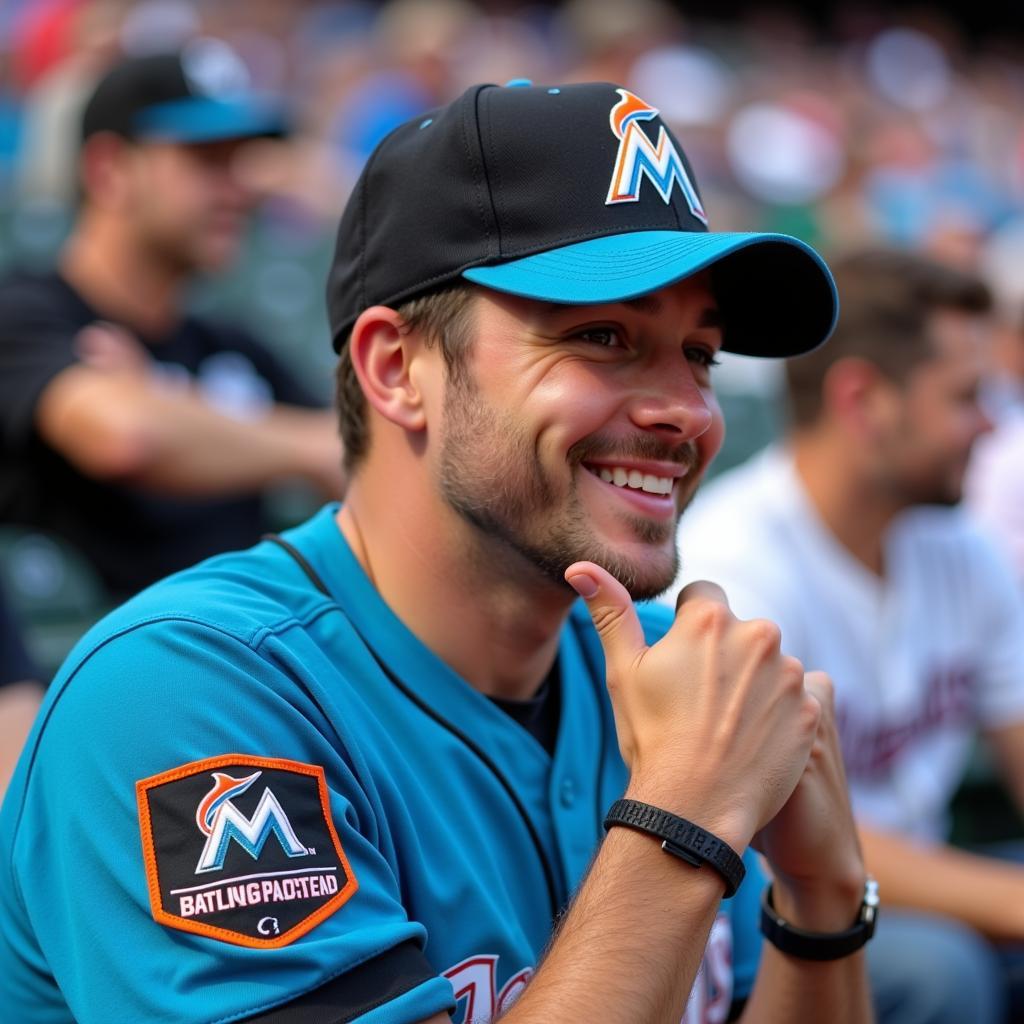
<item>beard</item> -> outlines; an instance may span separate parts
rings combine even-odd
[[[650,550],[645,557],[630,557],[597,537],[577,490],[576,473],[588,471],[581,464],[601,456],[677,462],[693,472],[700,460],[693,440],[673,447],[648,434],[615,441],[594,434],[578,442],[568,450],[569,491],[562,496],[546,474],[537,451],[516,417],[488,407],[466,375],[450,379],[445,394],[440,463],[440,489],[445,502],[484,538],[516,553],[534,574],[560,587],[568,588],[563,573],[575,561],[593,561],[620,581],[634,600],[648,600],[668,589],[680,568],[674,532],[682,507],[669,523],[623,513],[619,517],[634,538]],[[695,486],[687,473],[686,504]]]

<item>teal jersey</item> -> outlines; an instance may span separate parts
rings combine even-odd
[[[52,685],[0,813],[0,1005],[9,1024],[108,1024],[123,1021],[409,1024],[448,1010],[458,1022],[488,1021],[519,995],[601,839],[603,813],[627,784],[604,683],[603,654],[584,605],[575,605],[562,629],[558,657],[562,712],[553,756],[510,716],[466,683],[407,629],[380,597],[346,544],[330,506],[284,537],[307,561],[312,577],[275,542],[212,559],[153,586],[106,618],[79,643]],[[759,953],[757,906],[763,880],[750,856],[747,880],[716,921],[686,1023],[723,1021],[732,999],[750,991]],[[667,628],[669,612],[652,606],[640,612],[652,642]]]

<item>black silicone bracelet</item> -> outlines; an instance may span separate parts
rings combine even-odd
[[[632,800],[621,799],[614,802],[606,815],[604,826],[606,830],[612,826],[619,825],[650,834],[662,840],[662,850],[698,868],[707,863],[722,876],[726,887],[724,898],[733,896],[745,877],[745,867],[739,855],[726,843],[710,832],[687,820],[648,804]]]

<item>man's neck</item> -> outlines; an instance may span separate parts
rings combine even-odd
[[[798,432],[791,440],[797,476],[822,521],[843,547],[869,570],[880,577],[884,575],[884,539],[887,528],[900,509],[884,496],[858,463],[858,454],[849,441],[827,432]]]
[[[527,699],[537,691],[553,664],[557,650],[559,632],[572,601],[572,593],[537,579],[524,583],[530,574],[521,566],[519,575],[509,567],[519,562],[521,556],[507,551],[499,556],[474,541],[472,529],[447,508],[433,507],[426,515],[421,500],[393,493],[402,487],[394,481],[389,500],[381,502],[373,481],[361,475],[352,485],[336,521],[358,560],[389,607],[420,640],[475,688],[486,695],[508,699]]]
[[[140,334],[157,338],[171,329],[179,318],[181,294],[186,277],[158,259],[118,224],[112,220],[91,215],[87,211],[64,247],[59,262],[60,273],[98,313]]]

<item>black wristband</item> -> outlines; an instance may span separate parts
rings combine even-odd
[[[604,826],[606,830],[615,825],[620,825],[650,834],[662,840],[662,850],[698,868],[707,863],[722,876],[726,887],[724,898],[732,897],[745,877],[745,867],[739,855],[725,842],[706,830],[687,820],[648,804],[632,800],[621,799],[614,802],[606,815]]]
[[[877,883],[869,876],[866,882],[861,906],[851,927],[843,931],[832,933],[815,933],[794,927],[778,915],[774,908],[771,884],[766,888],[762,901],[761,930],[765,937],[783,953],[802,959],[822,962],[843,958],[862,948],[874,934],[879,902]]]

